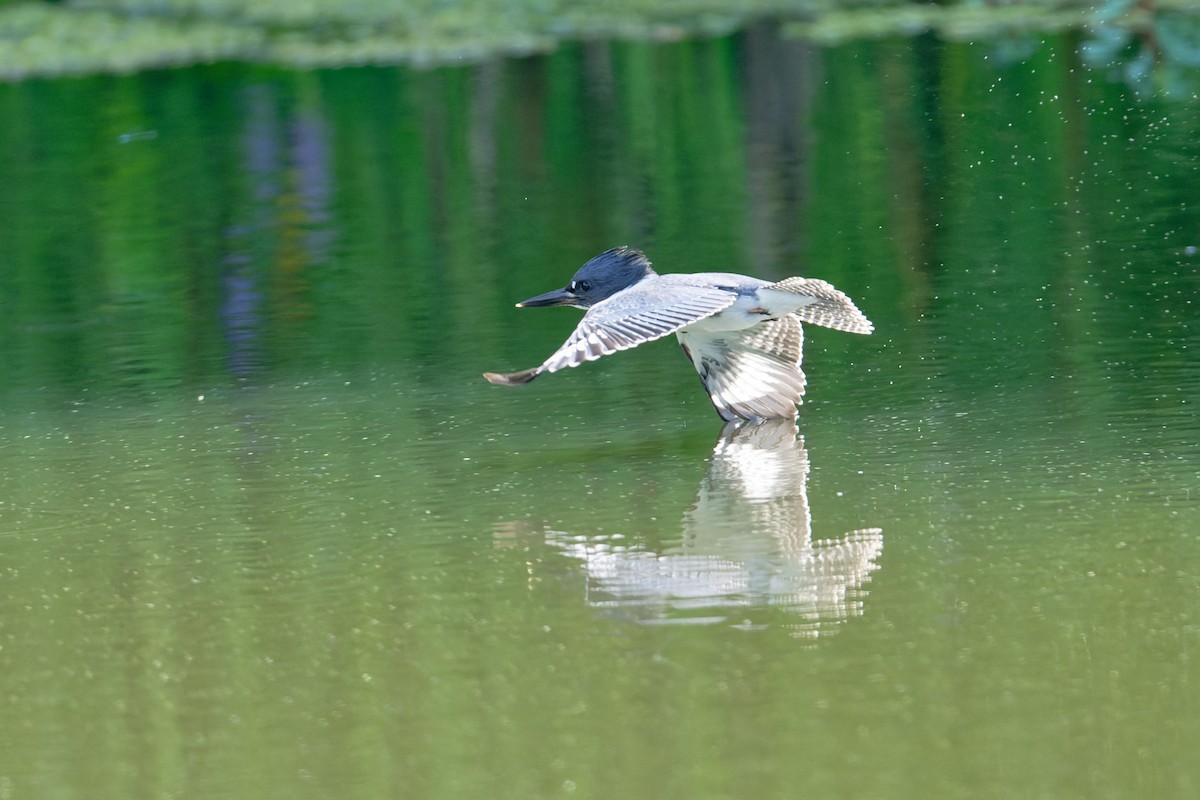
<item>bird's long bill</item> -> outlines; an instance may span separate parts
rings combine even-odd
[[[572,292],[566,288],[562,288],[537,296],[516,304],[518,308],[533,307],[566,306],[574,305],[578,300],[578,297]]]

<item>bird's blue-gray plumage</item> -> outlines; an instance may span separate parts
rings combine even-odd
[[[527,383],[543,373],[571,367],[675,333],[685,352],[694,365],[718,413],[726,420],[794,418],[806,386],[802,368],[802,322],[858,333],[871,333],[872,325],[847,296],[821,280],[790,278],[775,283],[734,273],[657,274],[641,252],[622,247],[607,251],[586,262],[566,287],[517,304],[521,307],[565,305],[586,309],[586,315],[565,343],[539,367],[511,374],[484,373],[488,381],[506,386]]]

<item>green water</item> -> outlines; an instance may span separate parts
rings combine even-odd
[[[820,48],[783,40],[762,25],[726,39],[664,44],[583,44],[543,57],[424,72],[385,68],[299,73],[231,66],[0,86],[0,701],[0,797],[790,798],[795,797],[1193,798],[1199,790],[1200,541],[1199,105],[1142,97],[1077,63],[1069,39],[1047,38],[1027,62],[1006,62],[993,47],[920,39]],[[513,308],[513,302],[562,285],[585,258],[621,243],[645,247],[661,271],[722,270],[825,278],[849,293],[877,325],[871,338],[810,328],[805,352],[810,391],[797,426],[723,432],[689,364],[665,341],[511,389],[487,385],[479,373],[537,365],[572,329],[576,311]]]

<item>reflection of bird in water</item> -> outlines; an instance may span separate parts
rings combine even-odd
[[[698,373],[719,415],[726,420],[794,419],[806,387],[802,369],[802,322],[865,335],[874,328],[848,297],[824,281],[796,277],[774,282],[732,273],[657,274],[641,252],[622,247],[609,250],[586,262],[566,287],[523,301],[518,307],[567,305],[588,310],[568,340],[539,367],[512,374],[485,373],[485,378],[496,385],[526,384],[545,372],[553,372],[675,333]]]
[[[609,537],[577,537],[553,532],[549,539],[567,553],[584,561],[588,582],[588,601],[594,605],[631,611],[643,621],[678,622],[733,621],[740,625],[752,625],[771,608],[788,612],[787,626],[799,635],[816,636],[832,624],[862,614],[861,588],[875,569],[882,549],[882,531],[877,528],[859,529],[832,540],[813,540],[806,485],[810,461],[794,424],[785,420],[758,424],[730,423],[720,435],[694,505],[684,513],[682,542],[658,554]]]

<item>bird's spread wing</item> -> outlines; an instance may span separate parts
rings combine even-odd
[[[649,281],[648,285],[638,284],[592,306],[566,342],[539,367],[511,374],[484,373],[484,377],[493,384],[516,385],[530,382],[540,374],[571,367],[663,337],[728,308],[738,297],[732,292],[704,286],[670,284],[660,281]]]
[[[795,315],[787,315],[744,330],[726,332],[680,331],[679,338],[685,352],[695,367],[718,413],[725,420],[793,419],[804,394],[806,380],[801,368],[802,352],[802,326]]]
[[[815,298],[815,301],[803,306],[794,312],[801,321],[833,329],[860,334],[870,334],[873,330],[873,325],[845,294],[823,280],[793,277],[771,285],[765,290],[776,290]]]

